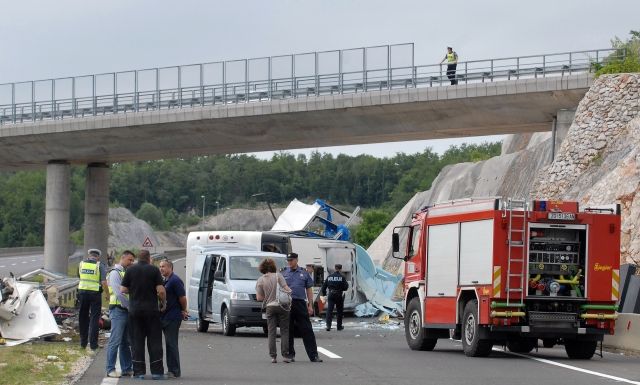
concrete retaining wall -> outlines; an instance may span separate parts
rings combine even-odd
[[[640,352],[640,314],[620,313],[616,323],[615,334],[611,336],[605,336],[604,341],[605,346],[619,349],[630,350]]]

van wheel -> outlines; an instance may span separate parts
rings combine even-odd
[[[228,336],[234,336],[236,331],[236,325],[231,323],[230,321],[229,312],[227,308],[224,308],[222,312],[222,329],[223,335]]]
[[[405,334],[408,345],[412,350],[431,351],[433,350],[437,342],[437,338],[426,338],[426,329],[423,327],[420,301],[419,297],[414,297],[410,302],[404,319],[405,327]]]
[[[197,331],[200,332],[204,333],[208,331],[209,326],[209,322],[204,320],[200,317],[198,317],[196,321]]]
[[[520,353],[528,353],[533,350],[537,343],[537,339],[527,338],[518,338],[512,339],[507,341],[507,347],[511,352]]]
[[[569,340],[565,340],[564,343],[566,352],[569,358],[574,359],[582,359],[587,360],[592,358],[595,353],[597,346],[597,341],[591,341]]]
[[[462,338],[463,349],[466,356],[473,357],[484,357],[489,355],[492,349],[493,344],[491,340],[481,340],[479,337],[479,322],[477,309],[478,305],[477,300],[470,300],[465,306],[463,315]]]

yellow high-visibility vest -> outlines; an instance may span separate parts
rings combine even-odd
[[[91,291],[100,292],[100,266],[98,261],[94,262],[88,261],[82,261],[79,265],[79,273],[80,281],[78,287],[79,290]]]
[[[452,62],[456,61],[455,54],[455,52],[451,52],[453,53],[447,53],[447,60],[448,62]]]
[[[110,299],[109,304],[112,305],[121,305],[122,303],[114,291],[112,286],[109,285]],[[122,280],[125,274],[125,272],[114,269],[118,272]],[[124,294],[125,298],[128,298],[128,294]]]

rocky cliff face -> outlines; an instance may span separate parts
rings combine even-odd
[[[553,163],[546,166],[539,171],[530,196],[579,201],[584,206],[596,204],[619,202],[622,207],[622,223],[621,256],[622,262],[640,262],[640,235],[637,230],[640,223],[640,149],[640,74],[603,75],[594,84],[579,104],[574,121]]]
[[[146,237],[149,237],[154,246],[161,246],[159,240],[154,231],[148,223],[137,218],[126,208],[109,208],[109,236],[108,245],[109,249],[122,248],[141,248]]]
[[[368,250],[374,259],[381,262],[387,270],[401,272],[401,261],[391,258],[390,248],[392,228],[396,226],[409,223],[411,214],[424,206],[453,199],[494,196],[550,198],[577,200],[583,205],[619,202],[623,208],[622,260],[627,260],[640,255],[640,236],[635,230],[640,223],[640,197],[636,199],[636,193],[640,188],[640,108],[639,104],[640,74],[604,75],[597,79],[577,108],[575,118],[553,162],[551,162],[552,143],[550,133],[543,133],[511,136],[504,140],[502,155],[483,162],[458,164],[446,167],[436,179],[429,191],[418,193],[399,213]]]

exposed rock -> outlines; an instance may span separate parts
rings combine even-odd
[[[502,155],[483,162],[452,165],[444,168],[434,181],[431,190],[417,194],[397,215],[368,250],[375,260],[384,260],[384,267],[391,271],[401,272],[402,261],[390,258],[391,233],[394,226],[409,224],[412,213],[420,207],[443,201],[462,198],[496,196],[578,200],[582,206],[619,202],[622,208],[621,261],[629,261],[640,256],[640,235],[635,229],[640,223],[640,199],[636,198],[640,189],[640,86],[640,74],[623,74],[619,75],[605,75],[596,80],[577,108],[573,122],[559,148],[555,160],[551,162],[551,138],[549,133],[515,135],[506,137],[502,147]]]
[[[126,208],[109,208],[109,238],[108,245],[110,249],[123,248],[140,248],[147,236],[156,247],[161,245],[154,231],[148,223],[137,218]]]

